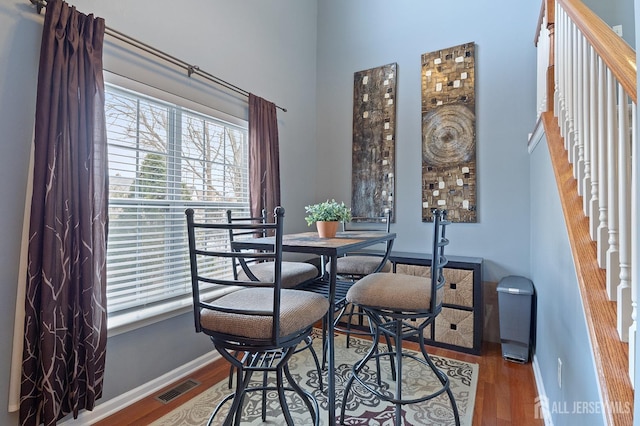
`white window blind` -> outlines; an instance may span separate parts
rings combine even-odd
[[[140,311],[159,311],[172,304],[178,306],[191,298],[190,270],[184,210],[189,207],[194,209],[199,219],[225,220],[227,208],[246,214],[249,208],[248,191],[248,140],[246,127],[239,126],[187,108],[107,84],[106,88],[105,105],[109,158],[110,193],[109,198],[109,226],[107,260],[107,293],[109,318],[129,315],[133,319],[140,318]],[[228,265],[211,265],[211,267],[227,271]]]

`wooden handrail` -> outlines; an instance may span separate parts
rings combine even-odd
[[[538,19],[536,27],[536,31],[534,40],[534,44],[537,48],[539,42],[542,23],[545,15],[546,9],[545,1],[543,0],[541,4],[541,8]]]
[[[592,11],[579,0],[557,0],[585,37],[594,48],[597,53],[604,61],[624,90],[635,103],[637,103],[636,58],[635,51],[604,22]]]

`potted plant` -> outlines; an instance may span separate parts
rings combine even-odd
[[[350,221],[352,217],[350,208],[345,205],[344,202],[338,203],[334,199],[307,206],[305,208],[307,215],[305,219],[309,226],[316,223],[320,238],[328,238],[335,237],[338,228],[339,222]]]

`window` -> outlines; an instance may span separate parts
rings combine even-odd
[[[224,220],[227,209],[248,213],[248,140],[246,126],[231,123],[199,112],[175,101],[172,103],[106,84],[105,105],[109,158],[109,226],[107,260],[107,294],[110,329],[190,305],[191,285],[184,209],[191,207],[203,218]]]

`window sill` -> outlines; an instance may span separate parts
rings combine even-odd
[[[140,309],[135,311],[109,317],[107,321],[108,337],[112,337],[154,324],[192,311],[193,303],[191,294],[183,298],[162,304]],[[210,292],[206,296],[206,300],[213,300],[236,290],[236,288],[231,287]]]
[[[145,327],[150,325],[191,311],[192,301],[190,297],[177,301],[139,310],[129,313],[108,318],[108,337],[111,337]]]

